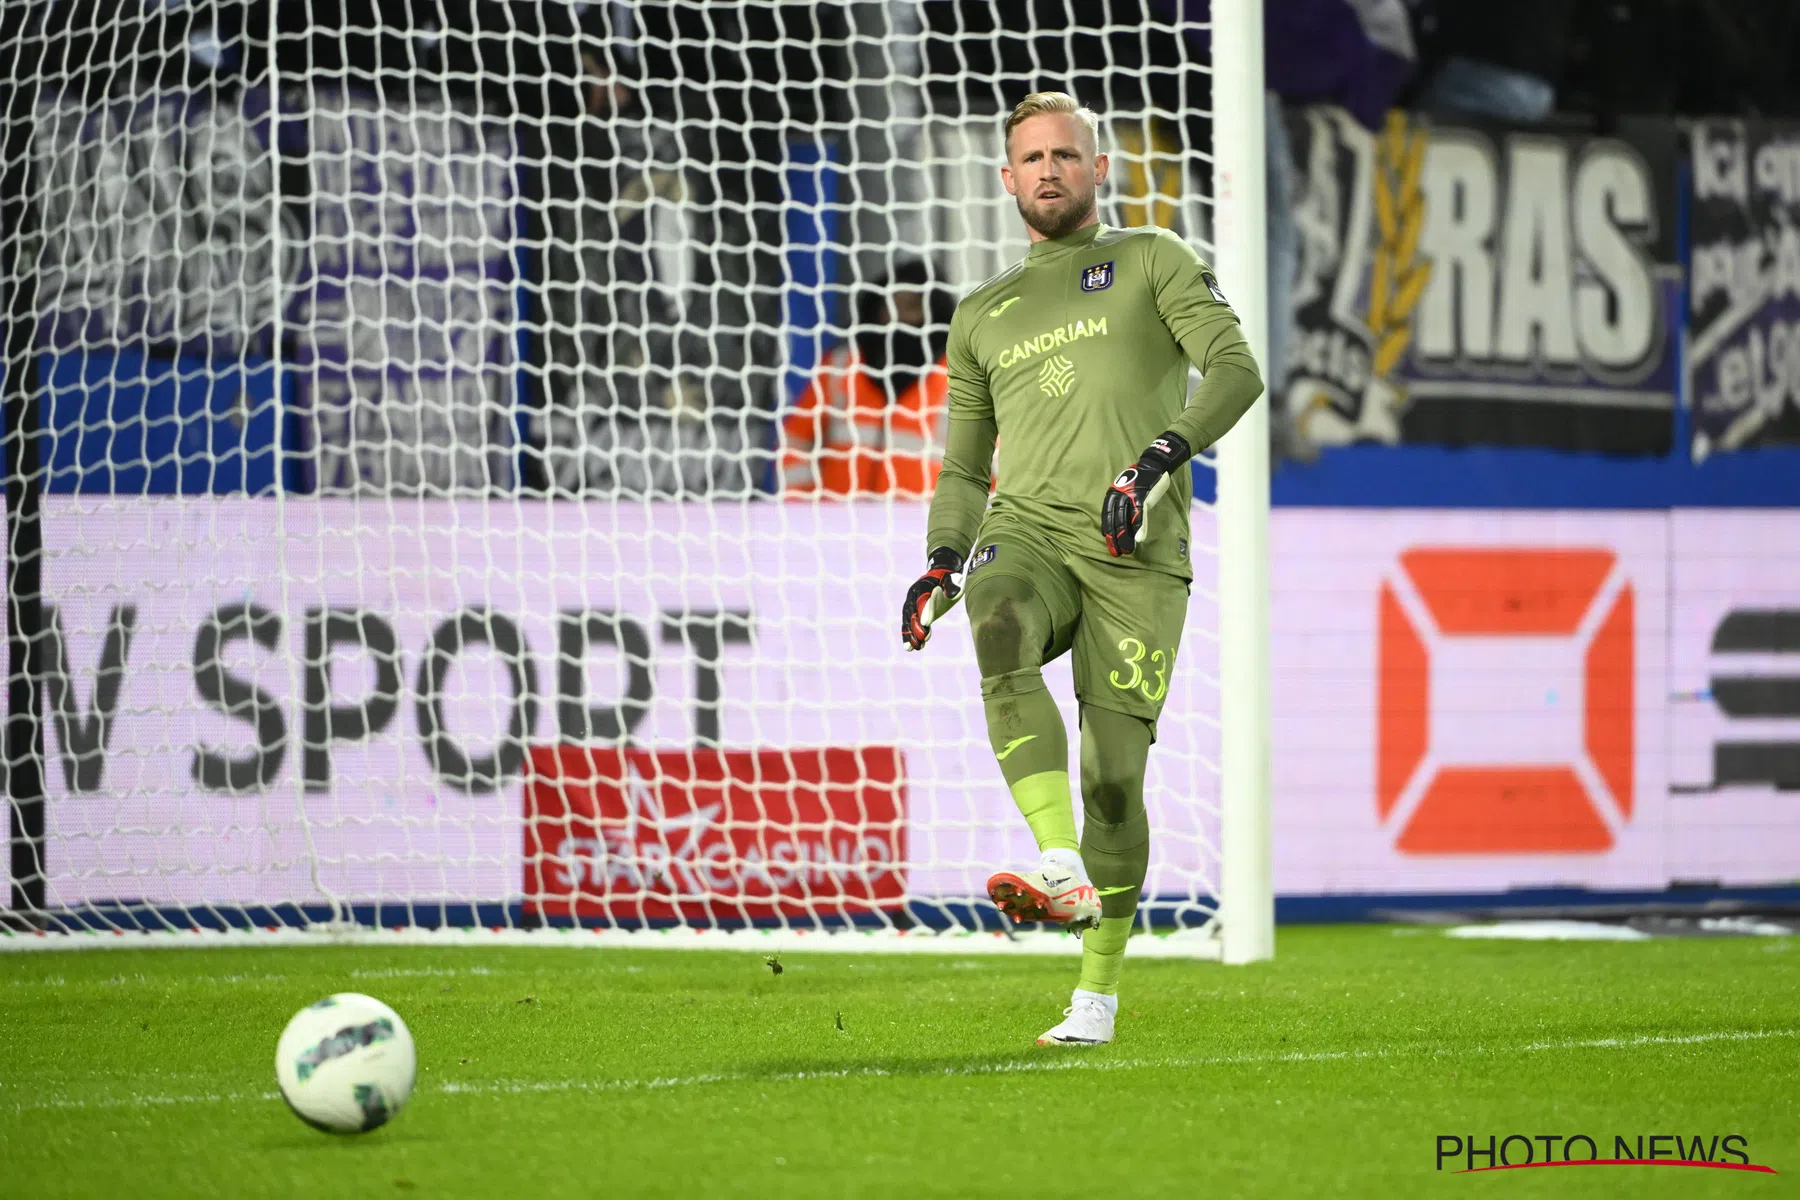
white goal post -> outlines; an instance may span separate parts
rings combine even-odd
[[[989,871],[1036,855],[988,750],[967,626],[952,614],[922,655],[900,651],[897,606],[922,557],[948,313],[958,296],[1024,252],[1023,230],[997,179],[1003,113],[1029,90],[1064,87],[1100,111],[1112,167],[1103,220],[1174,227],[1214,262],[1260,361],[1267,343],[1262,0],[1080,2],[737,0],[704,5],[545,1],[435,5],[64,0],[6,6],[0,279],[5,292],[8,710],[4,739],[8,850],[0,947],[386,941],[1073,953],[1073,938],[1003,929],[982,888]],[[1153,858],[1132,953],[1254,961],[1272,956],[1267,405],[1261,402],[1197,469],[1191,615],[1147,779]],[[1074,730],[1067,670],[1045,672]]]
[[[1272,837],[1272,730],[1269,553],[1270,399],[1253,406],[1218,448],[1222,762],[1222,943],[1225,962],[1244,963],[1272,957],[1274,945]],[[1267,209],[1262,0],[1213,0],[1213,110],[1233,117],[1214,121],[1217,266],[1237,294],[1240,318],[1258,363],[1267,363]]]

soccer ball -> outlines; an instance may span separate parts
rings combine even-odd
[[[282,1032],[276,1051],[276,1077],[284,1099],[297,1116],[317,1129],[338,1133],[368,1132],[390,1121],[408,1101],[414,1084],[416,1061],[414,1042],[405,1022],[389,1006],[365,994],[340,993],[322,999],[297,1013]]]

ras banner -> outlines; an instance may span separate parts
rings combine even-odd
[[[1667,453],[1672,439],[1680,281],[1675,250],[1675,134],[1668,123],[1626,124],[1623,137],[1552,135],[1540,131],[1421,123],[1397,111],[1377,136],[1334,107],[1310,107],[1289,112],[1299,254],[1286,402],[1302,441],[1317,446],[1357,442],[1524,445],[1621,453]]]
[[[1716,452],[1775,442],[1800,442],[1800,122],[1702,121],[1688,127],[1692,188],[1687,390],[1695,411],[1692,451],[1696,462]]]

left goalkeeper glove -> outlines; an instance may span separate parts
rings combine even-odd
[[[1154,440],[1133,465],[1124,469],[1102,498],[1101,531],[1110,554],[1116,557],[1132,554],[1137,547],[1153,494],[1169,473],[1185,464],[1191,456],[1189,444],[1178,434],[1168,430]]]
[[[904,599],[901,623],[903,642],[909,650],[921,650],[930,637],[930,628],[933,620],[942,613],[935,610],[941,592],[943,611],[960,595],[959,575],[963,566],[963,556],[950,547],[938,547],[929,554],[927,570],[910,587]]]

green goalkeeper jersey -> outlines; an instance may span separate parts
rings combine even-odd
[[[1113,480],[1164,430],[1180,433],[1196,454],[1219,440],[1263,390],[1256,363],[1210,268],[1175,234],[1156,228],[1117,229],[1093,224],[1065,238],[1036,242],[1024,261],[980,286],[957,306],[948,341],[949,424],[944,465],[930,509],[927,551],[943,545],[968,554],[987,508],[996,444],[998,485],[991,508],[1029,522],[1064,552],[1192,578],[1187,549],[1192,477],[1185,468],[1174,473],[1170,494],[1156,508],[1153,539],[1130,557],[1111,560],[1100,532],[1101,500]],[[1188,396],[1189,363],[1202,371],[1202,383]]]

